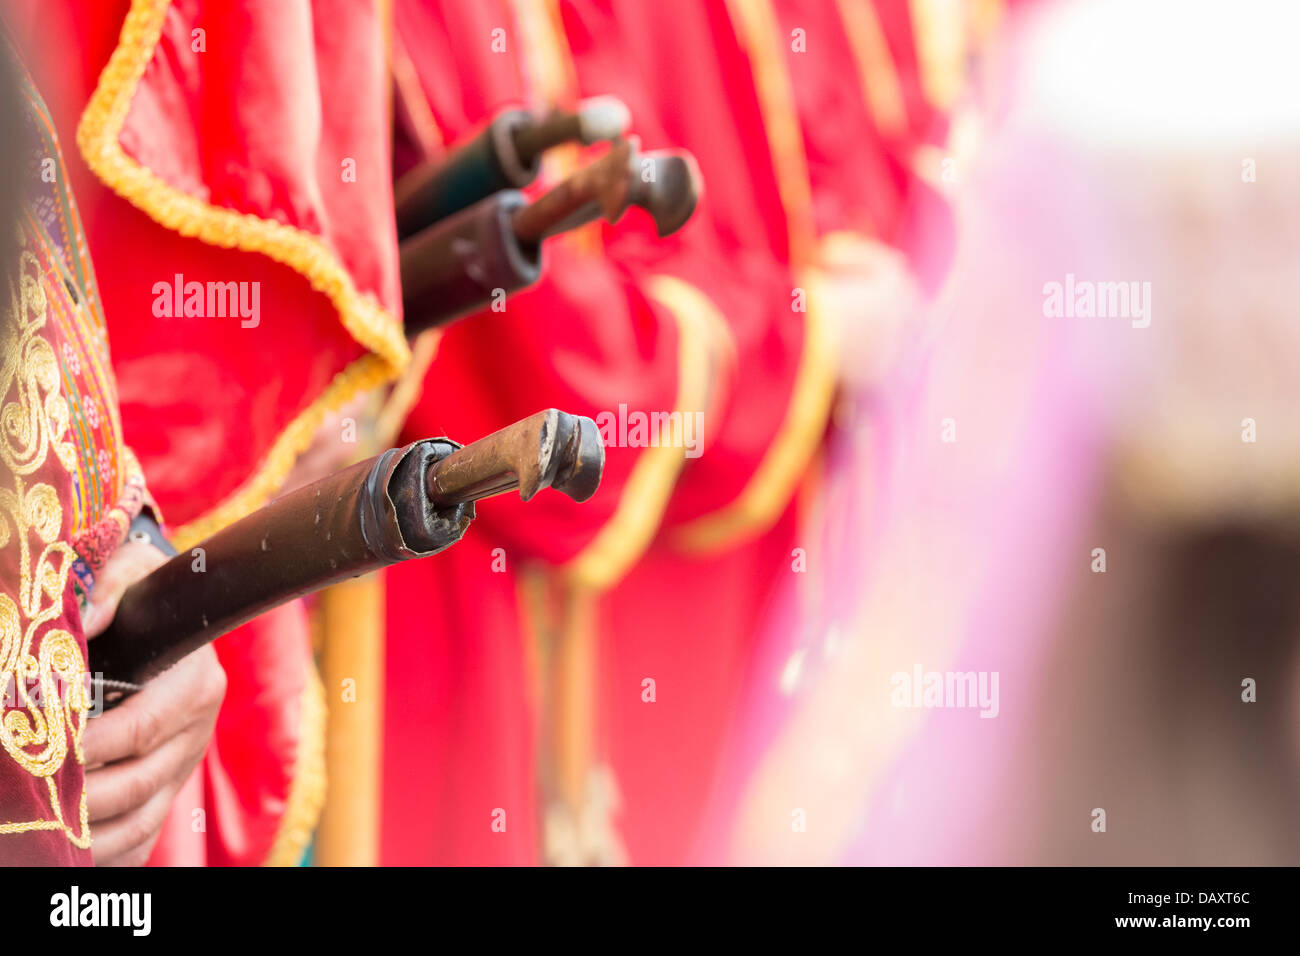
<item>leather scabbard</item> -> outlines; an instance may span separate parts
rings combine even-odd
[[[214,535],[189,552],[180,554],[125,591],[109,629],[89,642],[91,674],[102,683],[110,703],[114,692],[127,693],[196,649],[274,607],[334,583],[409,559],[431,555],[458,541],[474,516],[473,503],[439,508],[430,503],[424,486],[427,467],[460,447],[447,439],[430,439],[389,451],[287,494]]]
[[[513,214],[528,203],[521,192],[509,190],[497,193],[432,225],[400,243],[399,251],[405,327],[408,338],[492,305],[494,295],[510,295],[537,282],[542,272],[541,244],[520,242],[513,229]]]
[[[531,114],[525,110],[511,109],[498,114],[480,134],[456,149],[439,163],[418,168],[402,178],[395,186],[395,206],[399,240],[404,240],[430,225],[503,190],[524,188],[535,179],[540,169],[540,159],[535,157],[525,163],[518,154],[513,141],[514,130],[531,122]]]

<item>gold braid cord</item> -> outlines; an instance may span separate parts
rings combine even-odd
[[[333,303],[348,334],[370,351],[339,373],[322,395],[291,422],[273,444],[260,468],[234,493],[208,513],[175,531],[176,545],[184,550],[263,504],[277,490],[329,411],[339,408],[363,391],[395,380],[411,359],[399,322],[372,294],[360,292],[332,249],[318,236],[282,223],[215,206],[175,188],[127,154],[118,141],[134,95],[159,41],[170,0],[132,0],[116,47],[84,111],[77,132],[78,147],[90,168],[108,187],[165,227],[215,246],[261,253],[301,274]],[[309,685],[303,695],[298,760],[285,811],[268,863],[293,863],[301,859],[317,821],[324,796],[323,760],[318,758],[324,735],[324,708],[319,705],[319,679],[309,661]]]
[[[85,109],[77,131],[78,146],[89,167],[111,189],[165,227],[215,246],[261,253],[303,275],[317,291],[331,299],[347,332],[370,352],[341,372],[323,394],[292,421],[272,446],[259,470],[238,490],[206,515],[176,530],[177,547],[186,548],[260,506],[275,492],[329,410],[341,407],[359,392],[394,380],[411,359],[399,322],[373,295],[359,290],[333,250],[318,236],[286,224],[213,205],[171,186],[124,151],[119,140],[134,94],[158,44],[170,0],[133,0],[115,49]]]

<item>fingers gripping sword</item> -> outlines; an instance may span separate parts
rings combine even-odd
[[[401,561],[433,555],[459,541],[475,516],[475,501],[517,489],[525,501],[548,486],[581,503],[596,492],[603,468],[605,451],[593,420],[549,408],[464,447],[440,437],[391,450],[290,493],[206,539],[195,551],[179,554],[125,591],[109,629],[90,642],[90,671],[101,684],[104,703],[111,706],[196,649],[274,607],[337,582]]]

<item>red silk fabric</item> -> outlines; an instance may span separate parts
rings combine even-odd
[[[447,334],[409,428],[473,435],[549,403],[587,414],[646,401],[671,401],[665,390],[639,392],[642,384],[674,368],[665,350],[638,353],[636,302],[653,274],[682,278],[704,294],[724,320],[734,359],[716,369],[702,457],[688,460],[674,484],[657,539],[623,579],[597,602],[597,760],[611,768],[621,804],[611,818],[631,863],[683,863],[696,845],[735,710],[752,668],[753,644],[799,535],[794,505],[720,552],[692,556],[673,545],[672,530],[732,503],[748,484],[784,426],[805,345],[805,317],[790,308],[798,264],[792,261],[790,223],[769,138],[772,121],[758,90],[758,67],[722,1],[562,0],[557,6],[578,95],[614,94],[628,103],[644,148],[686,147],[700,162],[706,193],[690,225],[664,242],[635,211],[602,234],[603,261],[556,258],[541,288],[509,301],[506,313],[469,318]],[[640,449],[612,448],[601,493],[580,509],[557,497],[486,504],[465,542],[431,562],[403,566],[388,575],[389,642],[382,859],[395,863],[533,863],[539,860],[536,693],[529,599],[517,573],[530,560],[559,564],[578,554],[607,520]],[[844,230],[910,250],[917,207],[936,202],[907,162],[916,146],[943,140],[944,117],[920,95],[911,23],[905,3],[874,3],[904,91],[905,124],[887,134],[875,127],[835,3],[775,2],[779,66],[788,73],[807,172],[812,226],[818,236]],[[395,17],[442,141],[455,143],[503,106],[527,101],[526,30],[506,3],[459,4],[453,0],[397,0]],[[789,46],[792,27],[805,28],[817,54],[800,57]],[[644,677],[656,678],[659,698],[650,705],[640,695]],[[493,27],[505,28],[506,57],[489,42]],[[440,590],[437,624],[429,624],[428,594]],[[508,812],[505,832],[490,827],[497,807]],[[506,574],[491,567],[496,547],[509,561]]]
[[[205,533],[274,490],[269,480],[233,507],[216,510],[257,478],[287,471],[292,456],[276,443],[358,359],[380,347],[401,349],[395,227],[393,223],[387,81],[380,4],[366,0],[283,0],[278,2],[6,0],[66,144],[73,144],[113,56],[141,56],[144,70],[133,87],[116,146],[150,176],[156,187],[124,199],[121,185],[70,148],[71,181],[82,203],[91,247],[104,282],[103,299],[121,392],[122,419],[171,529],[190,526]],[[153,863],[261,863],[275,843],[290,798],[303,734],[302,707],[312,657],[303,608],[297,603],[220,639],[216,648],[229,677],[228,694],[202,775],[176,804]],[[257,324],[244,328],[241,315],[160,315],[158,284],[173,285],[179,275],[185,283],[236,283],[258,302]],[[156,46],[140,47],[140,29],[123,32],[123,24],[149,21],[156,11],[162,18]],[[159,221],[180,202],[179,223]]]
[[[289,0],[274,3],[182,1],[164,5],[161,35],[131,100],[118,141],[125,153],[171,189],[218,211],[231,211],[290,228],[312,240],[358,288],[390,312],[390,325],[400,313],[381,21],[375,4],[353,0]],[[276,439],[346,367],[367,351],[344,326],[336,303],[311,287],[300,267],[272,260],[243,226],[229,231],[226,249],[158,224],[156,211],[136,208],[77,157],[70,164],[92,247],[105,277],[104,302],[122,389],[123,421],[147,474],[156,476],[156,496],[171,525],[184,526],[229,497],[264,465]],[[66,143],[72,141],[111,53],[133,48],[119,35],[126,16],[158,3],[8,0],[25,10],[33,50],[44,50],[33,67]],[[187,283],[231,282],[257,284],[260,310],[256,327],[241,327],[241,316],[157,316],[158,283],[173,285],[178,274]],[[198,228],[197,216],[187,216],[187,232]]]

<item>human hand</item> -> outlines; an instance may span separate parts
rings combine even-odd
[[[210,644],[193,653],[147,683],[143,689],[112,710],[90,720],[83,741],[86,768],[86,788],[95,865],[144,865],[156,842],[174,798],[206,750],[225,691],[226,676]],[[131,540],[113,554],[97,578],[92,602],[83,620],[88,640],[107,628],[125,589],[168,559],[153,545]]]

